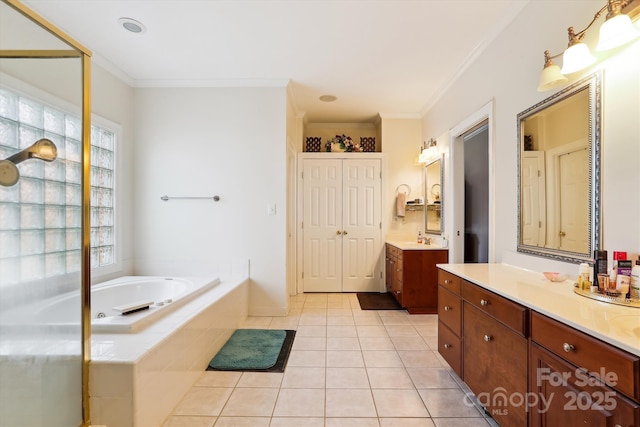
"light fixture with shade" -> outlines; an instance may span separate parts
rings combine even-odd
[[[599,41],[595,51],[606,51],[622,46],[638,38],[638,32],[633,26],[630,16],[622,12],[624,8],[632,6],[631,14],[640,15],[640,9],[637,0],[608,0],[606,5],[597,12],[591,22],[582,30],[576,33],[573,27],[568,27],[568,35],[569,39],[568,48],[562,53],[550,56],[549,51],[545,51],[545,64],[539,80],[538,91],[545,91],[555,88],[568,80],[564,75],[573,73],[583,70],[596,62],[597,58],[593,56],[588,46],[583,40],[587,32],[602,14],[607,11],[606,19],[600,28]],[[551,60],[560,56],[562,55],[563,66],[560,70]]]
[[[552,58],[549,51],[547,49],[544,53],[545,57],[545,64],[542,72],[540,75],[538,91],[544,91],[549,90],[562,84],[566,82],[568,78],[562,74],[559,66],[553,63]]]
[[[437,141],[432,138],[430,140],[423,143],[421,147],[421,151],[418,158],[418,164],[425,164],[438,157],[439,153],[437,147]]]

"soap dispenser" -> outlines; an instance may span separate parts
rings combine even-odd
[[[423,237],[421,231],[418,231],[417,242],[418,244],[422,244],[423,242]]]

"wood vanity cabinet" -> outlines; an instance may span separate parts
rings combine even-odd
[[[538,399],[531,401],[536,404],[530,409],[530,427],[544,426],[625,427],[640,426],[640,375],[639,358],[536,312],[531,312],[531,359],[529,377],[529,391]]]
[[[525,397],[527,392],[527,367],[528,353],[527,326],[528,310],[524,307],[467,281],[462,281],[461,290],[463,305],[462,337],[463,343],[463,379],[490,415],[503,427],[521,427],[527,424],[527,408],[517,397]]]
[[[543,427],[640,427],[640,358],[556,320],[441,269],[439,273],[438,330],[438,351],[476,396],[478,400],[501,427],[516,426]]]
[[[438,276],[438,351],[461,379],[463,377],[462,366],[462,300],[460,296],[460,291],[462,279],[446,271],[440,270]]]
[[[436,264],[448,262],[448,250],[433,250],[429,249],[419,250],[403,250],[393,245],[387,243],[385,260],[386,272],[386,289],[392,293],[402,307],[412,314],[437,313],[438,299],[437,281],[438,271]]]

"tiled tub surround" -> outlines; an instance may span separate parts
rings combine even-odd
[[[213,355],[219,350],[233,332],[248,317],[248,278],[226,280],[175,310],[136,334],[92,333],[90,377],[90,392],[91,420],[93,424],[122,427],[152,427],[159,426],[202,373]]]
[[[636,319],[640,313],[639,309],[597,301],[573,293],[573,282],[569,280],[562,282],[549,282],[542,273],[502,264],[441,264],[440,268],[462,278],[576,329],[635,355],[640,355],[640,338],[631,330],[639,326]],[[628,324],[620,323],[626,320]]]

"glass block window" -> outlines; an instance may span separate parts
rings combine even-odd
[[[81,118],[4,89],[0,89],[0,158],[4,159],[45,137],[53,141],[58,149],[58,158],[51,163],[32,159],[19,164],[21,179],[13,187],[0,187],[0,285],[12,284],[76,272],[81,268],[81,189],[82,169],[81,165],[82,131]],[[115,245],[114,177],[116,136],[114,131],[95,125],[91,129],[91,267],[95,268],[115,263],[114,249]]]

